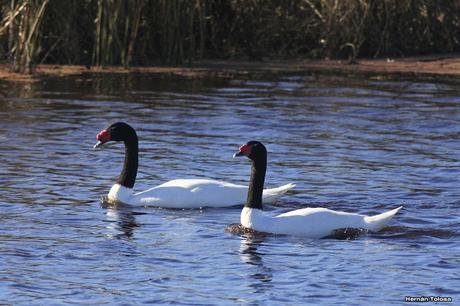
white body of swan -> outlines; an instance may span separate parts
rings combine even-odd
[[[215,180],[203,179],[176,179],[138,193],[134,193],[132,189],[121,185],[117,183],[113,185],[108,195],[109,201],[121,202],[126,204],[146,206],[153,206],[167,208],[186,208],[193,209],[207,207],[230,207],[244,204],[246,200],[248,190],[248,186],[244,186]],[[273,203],[286,192],[294,187],[294,184],[287,184],[279,187],[263,190],[263,198],[265,203]]]
[[[392,218],[402,207],[397,208],[375,216],[367,216],[359,214],[331,210],[324,208],[308,208],[300,209],[288,212],[275,216],[269,216],[259,209],[254,208],[244,207],[241,213],[241,224],[246,227],[262,232],[308,237],[309,238],[322,238],[331,235],[334,230],[348,228],[358,228],[376,232],[385,227]]]

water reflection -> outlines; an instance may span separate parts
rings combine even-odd
[[[264,254],[257,250],[262,246],[265,239],[266,235],[260,233],[256,233],[252,234],[249,233],[241,236],[239,253],[240,255],[240,259],[245,263],[252,266],[251,271],[248,275],[250,280],[249,287],[253,288],[255,292],[260,293],[268,290],[274,286],[270,283],[273,279],[273,269],[264,264],[263,257]]]
[[[111,231],[107,235],[108,237],[118,239],[132,239],[134,232],[135,228],[139,227],[136,221],[135,217],[135,213],[132,206],[126,204],[109,201],[104,197],[101,201],[101,207],[107,210],[106,212],[107,220],[110,224],[106,227]]]

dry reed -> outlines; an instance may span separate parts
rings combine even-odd
[[[197,59],[255,59],[305,57],[314,58],[348,58],[352,63],[359,56],[403,56],[433,53],[455,52],[460,50],[460,0],[295,0],[289,1],[273,0],[67,0],[11,0],[0,2],[0,60],[9,63],[14,71],[31,72],[36,63],[83,64],[88,66],[174,64],[189,63]]]

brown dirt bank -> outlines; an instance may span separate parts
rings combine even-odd
[[[120,67],[94,68],[88,69],[83,66],[53,65],[41,65],[36,68],[36,72],[32,76],[9,72],[7,65],[0,65],[0,80],[21,81],[33,81],[45,77],[51,77],[71,75],[81,75],[89,73],[114,73],[118,74],[131,73],[144,73],[190,77],[220,76],[229,77],[249,75],[303,73],[313,72],[318,73],[362,75],[376,77],[419,77],[460,78],[460,55],[435,56],[417,57],[391,60],[387,59],[362,59],[356,64],[348,64],[344,61],[330,60],[292,60],[257,62],[239,61],[201,61],[189,66],[179,67],[167,66],[145,67],[136,67],[126,68]]]

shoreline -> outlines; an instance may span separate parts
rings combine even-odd
[[[29,82],[38,81],[43,78],[91,74],[118,74],[141,73],[187,77],[232,77],[256,75],[268,75],[306,73],[317,73],[385,78],[409,77],[416,78],[440,78],[455,79],[460,78],[460,54],[417,57],[413,57],[397,59],[360,59],[357,64],[349,64],[343,60],[290,60],[256,61],[208,60],[197,61],[190,65],[178,66],[166,66],[132,67],[126,68],[118,66],[112,66],[104,68],[88,68],[76,65],[58,65],[48,64],[38,65],[33,75],[10,72],[6,64],[0,64],[0,81]]]

